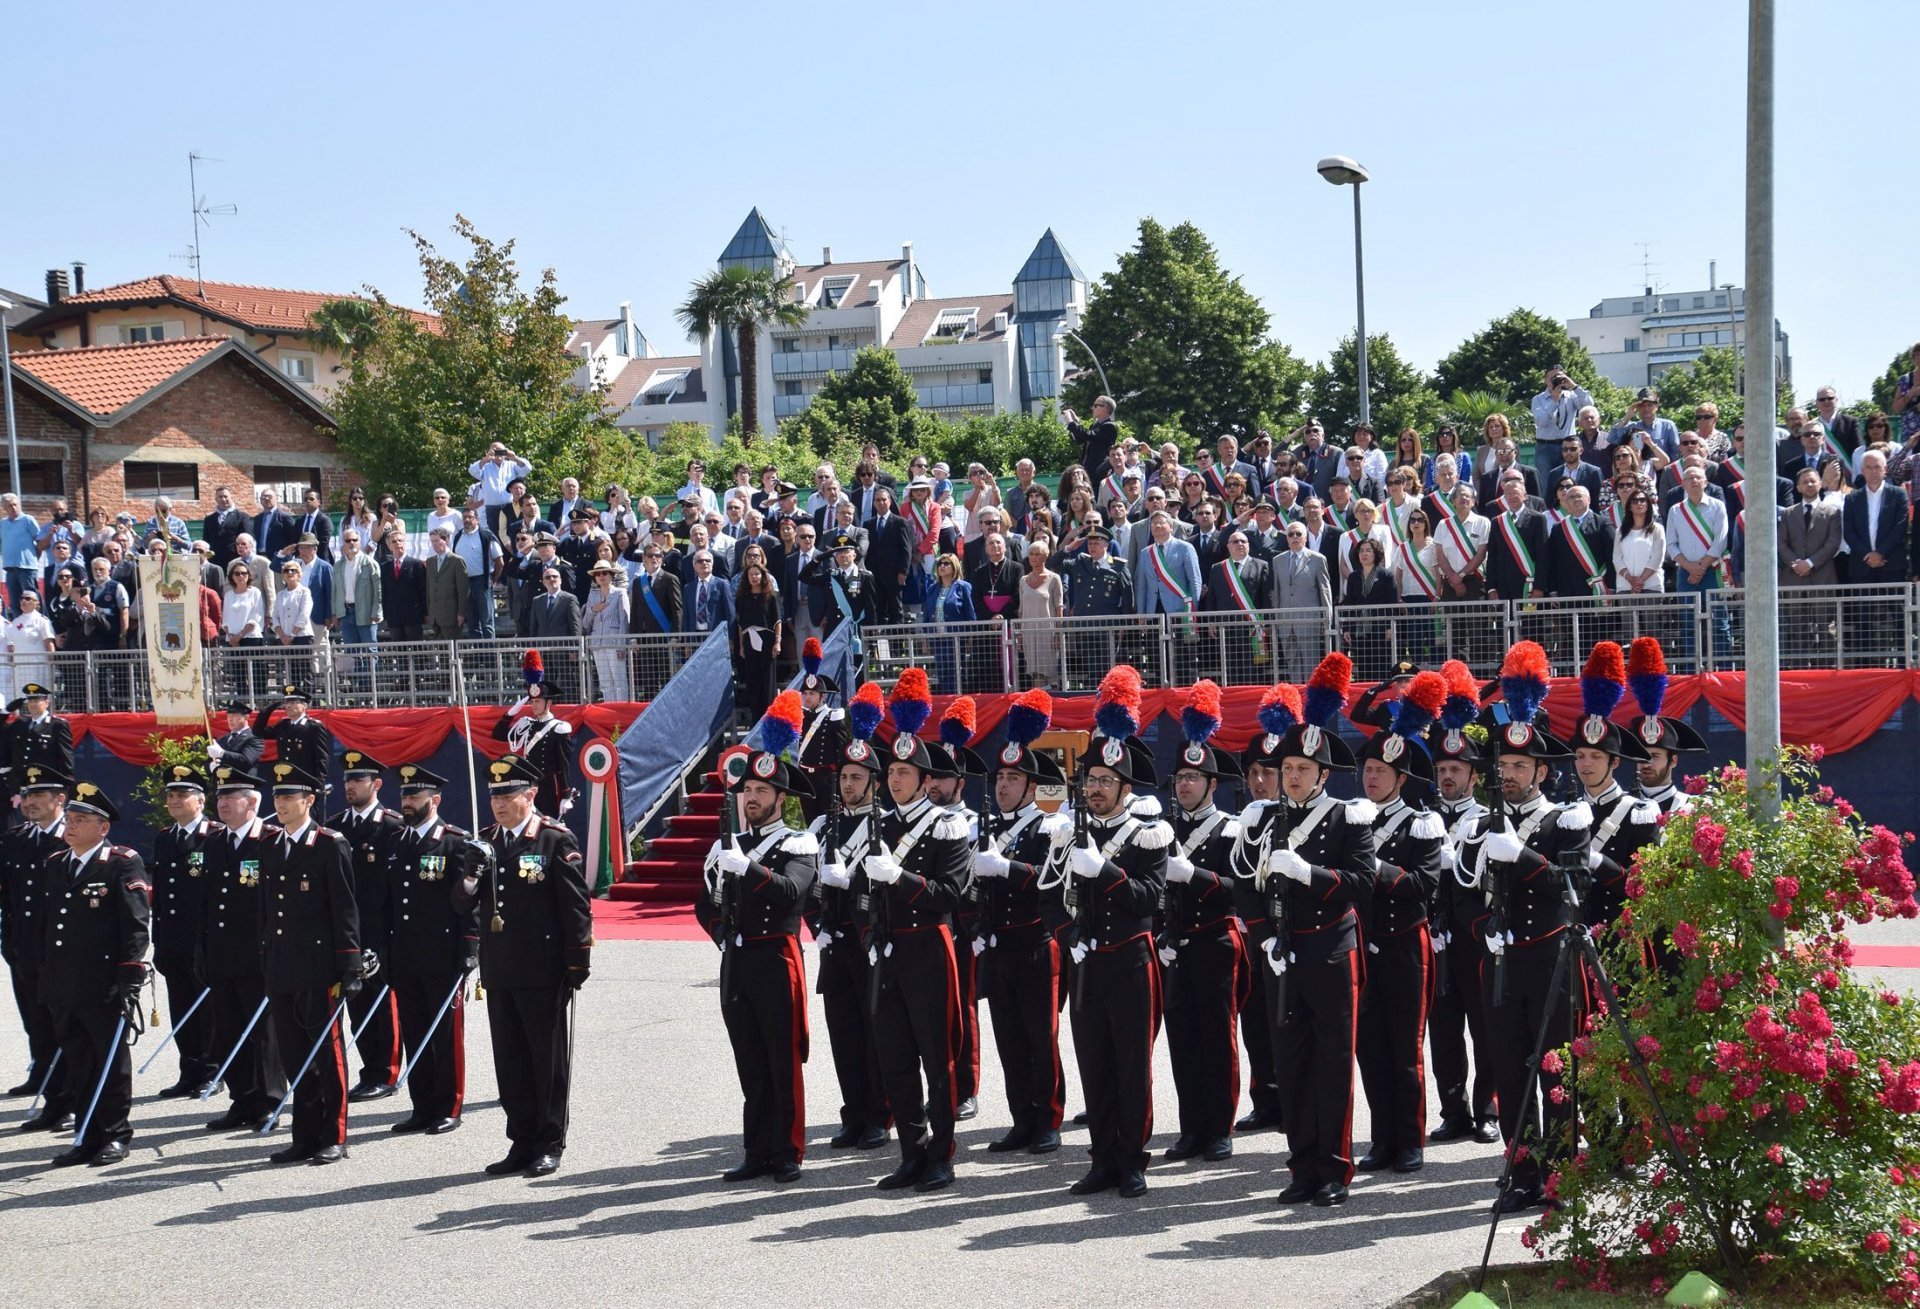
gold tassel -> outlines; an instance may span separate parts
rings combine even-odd
[[[157,1028],[161,1020],[157,1005],[157,999],[152,1002],[149,1024],[152,1027]]]
[[[483,1002],[485,998],[484,986],[476,980],[473,990],[473,1000],[476,1002]]]
[[[496,912],[491,919],[490,930],[494,933],[501,933],[504,929],[504,922],[502,917]]]

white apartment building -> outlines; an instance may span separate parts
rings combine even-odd
[[[972,296],[932,297],[910,241],[896,258],[868,261],[837,261],[830,246],[813,265],[799,265],[756,208],[721,253],[719,267],[769,268],[793,280],[795,300],[809,308],[805,324],[762,332],[757,361],[760,426],[768,430],[807,407],[830,373],[846,371],[858,350],[877,345],[891,350],[912,379],[923,407],[948,417],[1039,410],[1058,397],[1065,362],[1059,330],[1085,306],[1086,280],[1050,229],[1043,235],[1007,290]],[[738,350],[730,335],[715,334],[695,356],[659,357],[647,352],[615,361],[605,349],[593,357],[621,427],[656,438],[670,421],[701,421],[719,433],[741,403]],[[585,360],[595,342],[583,334],[571,348]]]
[[[1568,332],[1589,351],[1601,375],[1629,390],[1654,384],[1670,368],[1696,360],[1707,347],[1746,346],[1747,335],[1744,296],[1741,288],[1710,286],[1706,290],[1676,291],[1646,287],[1641,294],[1607,298],[1592,307],[1588,316],[1564,321]],[[1791,378],[1788,336],[1775,320],[1774,347],[1779,376],[1790,385]]]

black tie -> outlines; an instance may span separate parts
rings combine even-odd
[[[1803,505],[1803,530],[1810,531],[1812,506],[1810,502]]]

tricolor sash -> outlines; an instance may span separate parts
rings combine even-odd
[[[1679,503],[1682,520],[1699,541],[1702,551],[1708,554],[1714,553],[1714,543],[1716,534],[1712,531],[1705,515],[1703,505],[1696,507],[1690,499],[1683,497]],[[1720,567],[1716,565],[1715,574],[1720,575]]]
[[[1745,481],[1746,475],[1741,457],[1735,454],[1730,454],[1723,462],[1724,466],[1732,469],[1736,483]]]
[[[1174,575],[1165,560],[1163,546],[1156,543],[1148,546],[1145,552],[1160,582],[1184,602],[1185,611],[1179,616],[1186,634],[1191,635],[1191,615],[1193,596]]]
[[[1238,563],[1230,559],[1223,561],[1223,570],[1229,582],[1230,593],[1236,605],[1252,624],[1250,640],[1254,664],[1261,665],[1267,661],[1267,652],[1262,625],[1240,576]]]
[[[1604,593],[1604,574],[1583,534],[1570,516],[1562,519],[1561,528],[1587,580],[1590,589],[1597,595]]]
[[[1399,548],[1411,574],[1429,600],[1438,600],[1440,591],[1439,583],[1432,571],[1419,557],[1419,552],[1409,540],[1401,542]]]
[[[1347,520],[1334,505],[1329,502],[1325,505],[1324,510],[1326,517],[1337,533],[1344,533],[1349,529]]]
[[[1509,510],[1502,513],[1496,520],[1496,525],[1508,550],[1523,573],[1527,584],[1531,585],[1536,573],[1536,565],[1515,520],[1513,511]]]
[[[1463,569],[1471,565],[1475,553],[1461,527],[1457,511],[1437,491],[1429,497],[1437,508],[1436,517],[1439,527],[1447,533],[1460,553]]]

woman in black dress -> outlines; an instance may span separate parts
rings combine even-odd
[[[1353,565],[1343,593],[1343,606],[1374,606],[1397,605],[1400,601],[1399,585],[1395,576],[1385,565],[1379,543],[1371,538],[1363,538],[1353,546]],[[1358,680],[1378,680],[1385,676],[1388,662],[1390,620],[1370,617],[1343,622],[1349,652]]]
[[[774,665],[780,641],[782,621],[779,595],[761,558],[755,557],[746,563],[734,590],[734,662],[740,689],[740,702],[748,721],[757,721],[770,705],[774,695]]]

